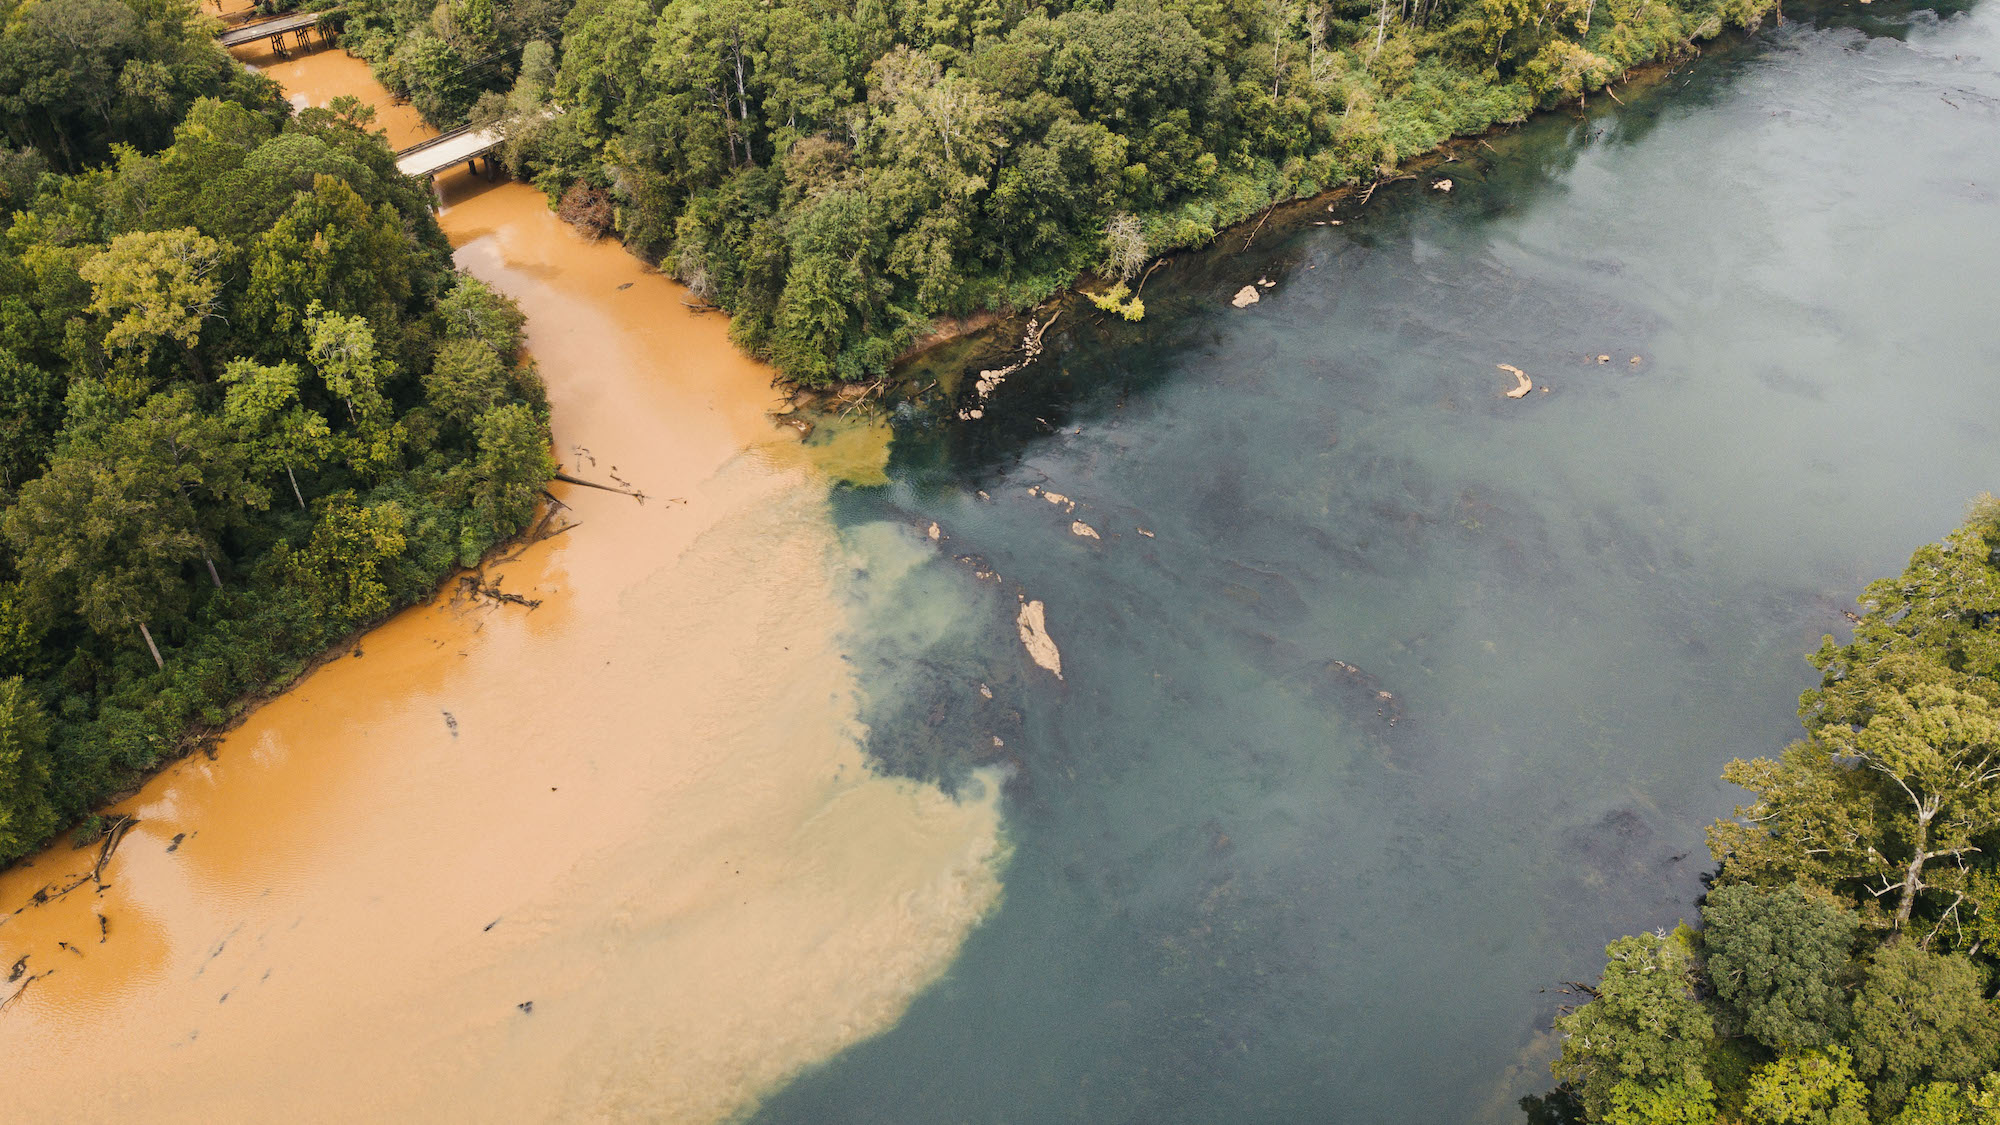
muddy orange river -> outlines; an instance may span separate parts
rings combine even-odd
[[[678,288],[609,243],[588,243],[556,220],[532,188],[473,179],[460,169],[445,178],[443,221],[462,267],[517,298],[553,402],[557,457],[577,475],[628,481],[648,499],[558,485],[574,529],[489,570],[507,589],[541,601],[539,608],[442,599],[399,615],[246,720],[214,752],[172,766],[110,812],[137,817],[96,881],[43,903],[36,896],[90,875],[99,851],[62,845],[0,876],[0,973],[25,956],[24,982],[0,986],[7,1120],[714,1120],[742,1112],[788,1074],[892,1024],[997,899],[1004,851],[995,794],[964,800],[871,772],[859,747],[855,680],[839,653],[841,548],[826,510],[827,472],[771,420],[771,373],[730,348],[722,319],[686,312]],[[348,92],[378,104],[393,144],[421,137],[420,126],[337,48],[284,60],[244,53],[311,105]]]

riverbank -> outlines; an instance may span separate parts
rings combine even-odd
[[[549,388],[558,459],[587,476],[626,481],[647,499],[554,485],[577,529],[488,568],[487,577],[538,606],[440,599],[397,616],[253,714],[206,755],[177,762],[107,813],[137,817],[96,881],[36,906],[37,895],[90,873],[98,854],[59,846],[0,876],[0,957],[27,960],[0,1017],[0,1047],[26,1077],[9,1088],[11,1119],[49,1122],[139,1113],[153,1120],[548,1120],[613,1116],[711,1120],[739,1111],[785,1075],[891,1023],[996,899],[1002,850],[996,784],[966,801],[871,773],[859,750],[853,674],[841,657],[843,548],[825,515],[826,478],[793,436],[770,425],[770,373],[730,348],[723,323],[681,310],[678,288],[611,244],[587,242],[556,221],[537,192],[451,175],[442,220],[462,267],[515,298],[528,315],[528,345]],[[379,89],[356,88],[338,51],[315,51],[286,62],[309,102],[353,92],[384,108]]]
[[[1227,12],[1188,4],[1118,10],[1066,5],[969,26],[873,29],[867,14],[832,16],[824,29],[740,67],[727,136],[715,134],[711,92],[688,84],[707,59],[732,49],[707,31],[679,34],[647,14],[580,13],[564,35],[571,48],[478,95],[400,72],[443,121],[474,96],[530,125],[508,155],[519,171],[612,225],[647,260],[661,261],[734,319],[734,338],[805,386],[879,378],[928,334],[949,337],[953,319],[1033,308],[1097,272],[1134,282],[1162,254],[1208,245],[1266,217],[1276,204],[1391,180],[1439,145],[1566,104],[1736,27],[1761,24],[1771,5],[1678,1],[1546,22],[1497,8],[1403,9],[1362,26],[1326,9]],[[789,42],[775,29],[802,15],[781,2],[738,29],[750,41]],[[647,57],[676,60],[610,82],[604,60]],[[399,30],[369,29],[376,45],[421,39],[413,22],[391,20]],[[564,115],[543,128],[530,111],[564,89]],[[962,108],[937,118],[936,98]],[[796,86],[805,57],[812,81]]]
[[[1392,197],[1401,183],[1448,192],[1450,166],[1461,161],[1485,162],[1491,158],[1492,140],[1538,118],[1587,109],[1591,93],[1601,93],[1618,102],[1617,88],[1644,93],[1702,52],[1700,44],[1690,41],[1681,51],[1637,63],[1572,101],[1536,112],[1521,120],[1489,121],[1476,130],[1446,138],[1433,148],[1414,154],[1372,179],[1351,181],[1323,190],[1281,197],[1267,197],[1239,210],[1211,235],[1199,241],[1164,247],[1133,282],[1141,298],[1152,275],[1187,256],[1216,253],[1240,237],[1239,253],[1261,240],[1277,241],[1300,227],[1350,221],[1371,204]],[[959,344],[982,354],[1014,350],[1027,321],[1059,307],[1065,313],[1093,308],[1092,299],[1109,291],[1117,283],[1111,278],[1087,272],[1018,309],[984,310],[963,316],[936,318],[930,329],[895,359],[892,375],[918,365],[929,378],[940,352]],[[1762,17],[1748,28],[1720,28],[1701,43],[1754,34],[1762,25]]]

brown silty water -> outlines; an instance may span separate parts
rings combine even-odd
[[[771,373],[730,348],[722,318],[688,313],[679,288],[611,244],[583,241],[527,186],[485,183],[458,172],[444,178],[444,223],[463,267],[519,299],[554,406],[557,456],[579,476],[627,481],[648,499],[558,485],[576,528],[486,572],[539,608],[445,598],[399,615],[252,716],[216,749],[170,768],[109,812],[137,817],[95,882],[98,849],[56,848],[0,876],[0,973],[25,956],[22,977],[0,987],[8,1121],[151,1120],[713,1120],[741,1112],[787,1074],[891,1024],[997,898],[1003,850],[994,784],[970,801],[871,773],[859,749],[854,682],[839,652],[841,548],[826,512],[826,473],[770,419]],[[387,103],[360,63],[324,48],[271,69],[314,104],[344,92]]]

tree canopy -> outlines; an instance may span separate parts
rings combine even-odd
[[[270,87],[223,56],[189,5],[161,0],[37,0],[12,6],[0,33],[0,127],[15,146],[0,169],[40,159],[33,177],[12,179],[0,244],[0,864],[14,858],[266,690],[355,628],[432,591],[444,574],[527,525],[552,468],[542,385],[519,351],[522,317],[503,296],[453,271],[424,186],[401,176],[368,114],[349,102],[288,115]]]
[[[1767,0],[1118,0],[1108,1],[899,0],[858,5],[818,0],[451,0],[435,4],[349,0],[345,42],[437,124],[507,122],[506,161],[597,233],[605,226],[731,314],[738,343],[809,384],[878,374],[938,319],[1029,306],[1093,274],[1126,281],[1162,252],[1197,245],[1279,201],[1378,178],[1442,142],[1596,90],[1633,66],[1767,13]]]
[[[1992,997],[2000,919],[2000,674],[2000,502],[1982,497],[1961,529],[1915,553],[1903,574],[1868,586],[1851,641],[1825,640],[1811,659],[1822,681],[1800,699],[1806,735],[1776,758],[1733,762],[1723,776],[1751,791],[1751,801],[1709,831],[1718,870],[1701,909],[1702,929],[1678,931],[1689,949],[1683,962],[1651,955],[1659,977],[1633,988],[1634,950],[1668,949],[1670,938],[1627,938],[1615,943],[1595,999],[1558,1019],[1565,1041],[1555,1072],[1594,1122],[1665,1120],[1940,1125],[2000,1120],[2000,1005]],[[1712,1039],[1687,1029],[1662,1040],[1662,1028],[1700,1029],[1696,1013],[1714,1018]]]

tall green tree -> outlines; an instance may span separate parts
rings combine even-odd
[[[1981,972],[1966,956],[1932,954],[1905,940],[1892,942],[1874,955],[1854,1004],[1853,1052],[1857,1071],[1872,1082],[1876,1112],[1885,1114],[1895,1109],[1917,1084],[1928,1081],[1971,1082],[2000,1063],[2000,1011],[1986,995]]]
[[[240,308],[249,325],[280,340],[303,326],[307,311],[316,306],[332,314],[363,317],[386,332],[398,331],[406,302],[412,297],[412,250],[396,212],[386,204],[372,208],[344,179],[316,174],[311,191],[300,195],[270,229],[258,238],[250,252],[249,283]]]
[[[238,449],[221,423],[196,412],[186,391],[155,395],[138,415],[71,441],[52,461],[46,474],[25,486],[5,519],[4,532],[17,557],[25,595],[45,615],[71,611],[100,635],[136,628],[157,665],[165,665],[149,623],[179,620],[189,601],[182,566],[207,559],[213,578],[214,530],[229,521],[227,509],[253,501],[257,493],[245,481]]]
[[[282,544],[272,555],[272,565],[311,608],[315,617],[341,629],[359,625],[390,609],[392,596],[382,573],[406,550],[408,518],[400,505],[392,502],[368,506],[359,505],[352,491],[329,496],[319,504],[316,521],[307,543],[295,548]]]
[[[296,364],[286,362],[267,366],[245,358],[230,362],[221,379],[228,388],[224,400],[223,419],[234,428],[245,450],[250,473],[265,476],[283,470],[301,511],[307,507],[295,470],[315,468],[330,453],[334,438],[325,416],[302,405],[299,394],[302,372]]]
[[[27,361],[9,348],[0,347],[0,491],[11,490],[38,473],[52,448],[54,436],[60,426],[65,388],[60,376]]]
[[[1745,1107],[1749,1120],[1757,1125],[1870,1125],[1865,1104],[1868,1090],[1856,1079],[1847,1050],[1835,1047],[1824,1050],[1787,1051],[1774,1061],[1756,1069],[1749,1080]]]
[[[56,818],[47,790],[50,777],[48,754],[50,726],[40,704],[20,676],[0,679],[0,855],[17,855],[47,837],[56,827]]]
[[[1708,977],[1720,1001],[1737,1016],[1744,1031],[1773,1049],[1826,1047],[1837,1042],[1847,1026],[1849,958],[1860,926],[1855,913],[1822,894],[1813,894],[1794,884],[1772,889],[1746,885],[1725,886],[1710,893],[1702,909]]]
[[[323,310],[315,301],[304,310],[307,327],[307,356],[329,394],[345,408],[348,427],[341,435],[350,465],[360,472],[379,473],[393,466],[402,454],[403,428],[395,416],[387,385],[397,372],[393,361],[381,353],[373,327],[366,319]]]
[[[1555,1021],[1562,1038],[1562,1054],[1552,1065],[1556,1079],[1579,1087],[1587,1110],[1599,1121],[1611,1118],[1613,1092],[1624,1083],[1627,1102],[1639,1099],[1637,1088],[1674,1091],[1677,1102],[1707,1084],[1706,1060],[1717,1035],[1712,1014],[1700,1001],[1695,934],[1684,926],[1666,935],[1644,934],[1619,939],[1605,948],[1609,961],[1592,1000]]]
[[[1881,657],[1843,696],[1867,716],[1864,726],[1830,721],[1819,726],[1813,739],[1789,749],[1780,760],[1737,761],[1724,770],[1724,777],[1757,793],[1756,802],[1739,810],[1739,821],[1719,823],[1711,832],[1711,846],[1724,864],[1724,879],[1770,882],[1798,875],[1829,886],[1852,885],[1892,905],[1887,922],[1895,930],[1905,927],[1925,892],[1965,892],[1964,858],[1981,851],[1980,838],[2000,826],[2000,711],[1992,702],[2000,683],[1968,677],[1911,653]],[[1941,860],[1949,862],[1943,875],[1935,874]]]
[[[79,273],[93,288],[91,311],[109,320],[104,342],[110,350],[130,349],[146,360],[163,340],[177,346],[198,378],[206,375],[196,347],[205,323],[220,316],[222,284],[218,273],[227,260],[223,245],[191,228],[134,232],[118,236],[106,249],[84,263]]]
[[[470,513],[461,542],[461,561],[471,566],[489,545],[528,526],[534,515],[542,488],[556,471],[545,428],[528,405],[520,403],[494,407],[479,416],[474,425],[477,453],[470,467]]]
[[[1994,551],[2000,548],[2000,500],[1985,495],[1973,503],[1967,522],[1938,542],[1917,549],[1900,575],[1870,583],[1859,600],[1864,612],[1849,645],[1837,645],[1828,636],[1811,660],[1823,673],[1822,685],[1802,697],[1801,716],[1810,728],[1832,724],[1864,727],[1873,714],[1874,668],[1887,657],[1915,655],[1958,672],[1989,679],[2000,677],[2000,638],[1986,623],[2000,616],[2000,566],[1995,566]]]

